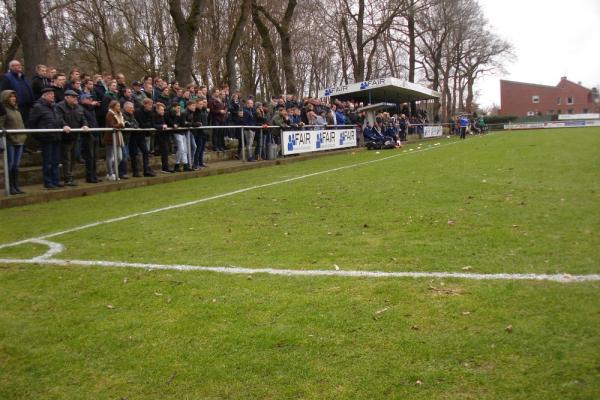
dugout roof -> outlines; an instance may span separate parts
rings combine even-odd
[[[319,97],[328,97],[343,100],[350,100],[361,101],[365,104],[370,104],[386,102],[401,103],[405,103],[413,101],[420,101],[440,98],[440,93],[429,89],[420,85],[391,77],[388,77],[336,87],[330,87],[319,91]]]

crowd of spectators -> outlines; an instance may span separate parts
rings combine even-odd
[[[205,85],[192,84],[182,85],[178,82],[150,76],[129,83],[123,74],[87,74],[74,67],[66,74],[46,65],[38,65],[34,76],[29,79],[23,75],[21,62],[13,60],[0,83],[0,129],[55,129],[55,132],[37,132],[33,135],[42,154],[44,187],[51,190],[64,186],[76,186],[73,171],[74,164],[78,162],[86,165],[86,181],[90,183],[100,182],[97,172],[99,149],[104,148],[107,175],[106,180],[129,179],[129,164],[133,177],[156,176],[149,163],[150,157],[161,156],[161,173],[167,174],[204,168],[204,150],[209,148],[217,152],[224,152],[230,139],[238,138],[237,157],[246,152],[248,161],[266,160],[268,144],[278,144],[279,136],[269,126],[285,129],[305,129],[323,126],[354,125],[364,132],[365,141],[379,141],[386,138],[403,140],[428,118],[423,111],[409,117],[408,107],[391,116],[386,112],[379,113],[372,124],[365,121],[365,114],[357,111],[363,104],[358,102],[335,100],[331,105],[310,97],[300,99],[294,95],[274,96],[264,103],[250,96],[243,100],[238,92],[231,94],[226,84],[209,89]],[[7,134],[11,194],[22,193],[18,177],[19,164],[27,139],[26,134]],[[231,126],[251,126],[256,128],[243,130],[246,148],[242,149],[241,130]],[[89,128],[113,128],[116,133],[108,132],[100,134]],[[171,167],[169,156],[175,152],[175,162]],[[77,128],[84,133],[70,132]],[[114,169],[115,159],[118,164],[118,171]],[[200,129],[209,125],[214,129]],[[192,140],[186,140],[189,131]],[[62,164],[62,177],[58,172]],[[142,162],[140,168],[138,155]]]

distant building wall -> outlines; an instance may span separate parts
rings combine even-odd
[[[600,113],[600,104],[595,101],[592,90],[570,81],[564,76],[556,86],[550,86],[502,80],[500,81],[501,103],[500,115],[523,117],[537,115],[576,114],[585,113]]]

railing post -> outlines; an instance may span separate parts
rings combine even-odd
[[[117,137],[116,133],[116,129],[113,129],[112,134],[113,151],[114,161],[115,175],[117,180],[119,180],[119,172],[118,168],[119,164],[117,153],[117,148],[116,137]]]
[[[246,158],[245,143],[245,135],[244,128],[241,128],[241,141],[242,157],[242,161],[245,162],[246,162]]]
[[[4,150],[3,154],[4,176],[5,190],[5,194],[7,197],[10,196],[10,181],[9,177],[10,172],[8,166],[8,150],[6,136],[6,132],[4,131],[0,133]]]
[[[284,149],[284,133],[283,128],[279,127],[280,140],[281,152],[281,158],[285,158]]]
[[[191,142],[191,130],[187,130],[186,138],[187,140],[187,149],[188,163],[189,167],[193,167],[193,158]]]

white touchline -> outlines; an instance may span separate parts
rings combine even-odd
[[[44,240],[87,229],[110,223],[118,222],[140,216],[148,215],[176,209],[186,207],[243,193],[259,189],[273,186],[296,181],[329,173],[371,164],[396,158],[405,155],[413,154],[461,143],[459,140],[439,146],[430,147],[409,153],[401,153],[368,161],[361,162],[312,173],[290,178],[259,185],[248,187],[225,193],[182,203],[145,211],[95,222],[67,229],[62,231],[4,244],[0,244],[0,249],[24,244],[31,243],[35,240]]]
[[[507,273],[485,274],[438,272],[396,272],[374,271],[342,270],[299,270],[267,268],[219,267],[184,265],[171,265],[91,260],[68,260],[47,258],[43,259],[0,259],[0,264],[27,264],[65,266],[100,267],[137,268],[151,270],[201,271],[235,275],[263,274],[294,277],[353,277],[376,278],[440,278],[445,279],[450,278],[476,280],[512,280],[535,281],[549,281],[563,283],[585,282],[600,281],[600,274],[579,275],[561,274],[513,274]]]

